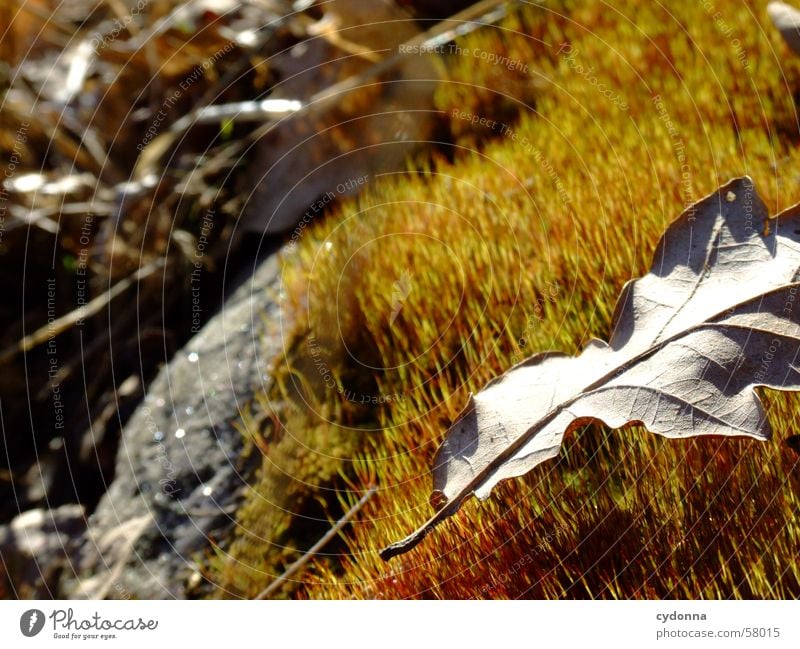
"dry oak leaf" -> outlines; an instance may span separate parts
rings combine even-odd
[[[640,423],[651,432],[673,439],[702,435],[747,436],[763,440],[772,435],[762,404],[754,390],[758,385],[780,390],[800,390],[800,303],[798,275],[800,268],[800,207],[795,205],[771,220],[749,177],[734,179],[688,209],[666,230],[657,248],[649,274],[625,285],[616,307],[610,341],[592,340],[578,357],[552,351],[534,355],[501,375],[473,397],[450,429],[434,460],[432,502],[440,507],[426,523],[407,538],[385,548],[380,555],[387,560],[412,548],[441,521],[455,513],[470,494],[484,500],[499,481],[523,475],[559,452],[565,433],[593,420],[614,428]]]

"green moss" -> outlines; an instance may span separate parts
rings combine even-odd
[[[376,551],[416,527],[428,515],[429,469],[435,449],[469,393],[523,357],[546,348],[577,352],[590,337],[607,337],[613,306],[624,281],[646,272],[658,236],[683,208],[735,175],[750,173],[773,214],[797,200],[797,118],[792,96],[798,85],[798,64],[768,24],[763,3],[717,2],[712,13],[696,2],[673,3],[670,8],[631,1],[615,3],[566,3],[558,9],[531,6],[496,29],[486,28],[459,41],[460,45],[525,61],[529,71],[509,73],[469,56],[450,57],[451,81],[443,84],[437,102],[451,120],[457,146],[452,160],[436,160],[429,170],[371,180],[369,191],[330,218],[308,229],[294,252],[283,257],[288,302],[300,317],[292,351],[277,362],[292,378],[294,402],[310,400],[317,404],[285,418],[282,441],[267,450],[261,480],[239,515],[240,530],[212,579],[240,595],[255,595],[304,544],[286,535],[293,515],[284,509],[321,499],[330,512],[352,502],[374,481],[381,488],[346,533],[341,556],[313,560],[296,594],[307,597],[797,597],[800,593],[797,456],[783,444],[711,439],[667,442],[636,428],[614,432],[591,426],[568,437],[561,458],[499,487],[489,502],[470,502],[412,553],[386,565]],[[798,396],[768,394],[770,419],[779,437],[796,426]],[[297,500],[282,500],[280,515],[269,513],[274,494],[286,488],[281,477],[297,482]],[[488,129],[453,116],[453,108],[503,122]],[[353,491],[323,492],[342,475]],[[311,488],[301,483],[319,472]]]

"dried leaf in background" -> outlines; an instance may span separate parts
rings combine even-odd
[[[303,119],[280,121],[259,141],[251,181],[245,191],[251,192],[242,223],[245,230],[261,233],[276,233],[292,229],[317,198],[352,194],[352,183],[360,178],[364,182],[377,173],[403,170],[408,157],[421,143],[431,139],[435,126],[434,94],[441,72],[436,54],[409,55],[381,77],[311,105]],[[307,27],[311,37],[271,60],[271,64],[281,79],[270,96],[306,103],[323,91],[349,78],[353,78],[396,53],[401,45],[423,32],[409,14],[388,0],[366,3],[355,0],[336,0],[325,4],[323,18]]]

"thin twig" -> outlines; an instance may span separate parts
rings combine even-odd
[[[33,333],[23,338],[17,343],[5,349],[0,355],[0,366],[14,357],[17,353],[29,351],[48,340],[66,331],[82,320],[98,313],[109,303],[132,285],[147,277],[160,268],[164,266],[164,259],[160,258],[141,268],[132,275],[120,281],[104,293],[96,297],[86,304],[56,319],[41,327]]]
[[[377,492],[377,486],[373,485],[368,490],[355,505],[348,510],[318,541],[293,563],[279,576],[274,580],[262,591],[256,596],[255,600],[262,600],[267,598],[275,592],[278,588],[301,568],[331,540],[336,536],[339,532],[368,501]]]
[[[245,147],[262,138],[274,129],[290,120],[305,118],[312,114],[322,112],[339,103],[349,93],[355,91],[422,50],[442,45],[479,28],[497,23],[515,7],[522,6],[521,0],[481,0],[406,41],[394,53],[371,66],[366,70],[314,93],[298,110],[289,111],[284,115],[262,113],[262,117],[268,120],[247,137],[232,143],[211,156],[209,162],[214,162],[239,156]],[[137,178],[144,177],[161,157],[168,151],[181,132],[193,124],[190,120],[181,124],[181,131],[172,129],[155,137],[148,145],[136,163],[133,174]],[[194,112],[186,117],[190,119]]]
[[[519,4],[519,0],[481,0],[406,41],[391,55],[383,59],[362,73],[354,75],[314,94],[305,106],[303,110],[311,111],[326,107],[341,100],[340,95],[359,88],[420,51],[442,45],[479,28],[493,24],[503,18],[513,5]],[[303,109],[293,114],[293,119],[302,116]]]

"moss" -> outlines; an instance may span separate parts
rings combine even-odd
[[[313,224],[283,261],[288,303],[300,317],[292,351],[278,362],[296,393],[316,403],[286,421],[285,455],[267,453],[260,482],[239,515],[240,531],[224,560],[228,572],[209,575],[224,587],[247,574],[235,593],[253,596],[290,556],[275,545],[293,515],[283,510],[278,526],[267,504],[284,474],[299,483],[318,470],[317,489],[300,489],[306,502],[321,497],[330,511],[352,503],[375,480],[381,489],[345,533],[340,555],[318,557],[301,576],[297,596],[314,598],[485,597],[797,597],[800,593],[797,514],[800,479],[796,455],[782,443],[708,439],[668,442],[635,428],[613,432],[592,425],[569,437],[560,458],[499,487],[487,503],[470,502],[411,553],[386,565],[376,551],[416,527],[429,514],[430,462],[443,435],[471,392],[524,356],[547,348],[575,352],[591,337],[607,337],[614,303],[624,281],[645,273],[659,235],[684,207],[735,175],[751,174],[772,214],[800,199],[796,183],[798,127],[793,97],[800,68],[768,24],[763,2],[718,1],[710,12],[701,3],[646,4],[627,2],[529,6],[496,29],[484,29],[460,40],[458,45],[523,60],[529,69],[507,74],[473,56],[449,56],[452,81],[443,85],[437,102],[452,121],[453,149],[425,169],[371,180],[368,191],[323,222]],[[779,437],[796,427],[798,396],[767,394],[770,420]],[[454,108],[503,122],[490,129],[453,116]],[[318,487],[337,473],[352,490],[323,494]]]

